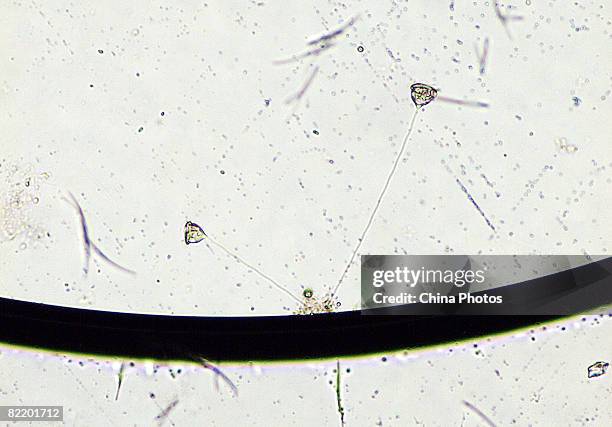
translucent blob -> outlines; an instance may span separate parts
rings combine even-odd
[[[0,243],[14,240],[19,237],[25,240],[39,240],[45,236],[45,231],[37,222],[35,218],[35,209],[40,201],[40,184],[49,178],[49,173],[36,173],[31,165],[19,166],[14,164],[0,163]]]

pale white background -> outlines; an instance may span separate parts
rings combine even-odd
[[[392,163],[413,111],[408,86],[417,81],[432,84],[445,96],[491,103],[487,110],[435,102],[419,115],[404,158],[363,247],[362,253],[608,254],[610,241],[611,96],[611,2],[516,2],[502,13],[525,17],[508,23],[509,37],[489,2],[456,1],[451,12],[448,1],[312,2],[20,2],[3,1],[0,22],[0,178],[1,201],[0,294],[5,297],[95,309],[172,314],[231,315],[289,314],[297,304],[218,249],[183,244],[182,226],[191,219],[225,245],[297,294],[309,286],[320,296],[338,281]],[[351,372],[347,400],[349,425],[416,425],[460,425],[464,411],[460,400],[471,400],[504,425],[610,424],[610,414],[603,410],[610,388],[609,375],[591,383],[585,380],[586,365],[611,355],[610,322],[536,342],[514,342],[494,347],[484,360],[466,355],[394,365],[371,361]],[[241,398],[226,401],[212,392],[206,376],[188,373],[178,382],[167,376],[133,376],[119,404],[112,402],[114,373],[98,367],[72,368],[82,385],[65,386],[73,374],[56,360],[9,354],[2,358],[2,401],[59,395],[78,413],[75,425],[102,425],[102,413],[121,423],[148,425],[158,409],[152,402],[146,412],[142,403],[155,384],[160,401],[181,396],[175,423],[186,426],[197,412],[204,423],[274,425],[336,424],[333,390],[323,375],[334,362],[298,371],[278,369],[255,379],[243,372]],[[89,276],[84,278],[80,229],[75,211],[61,199],[70,190],[85,210],[92,239],[112,259],[138,273],[132,277],[95,258]],[[358,14],[360,18],[331,50],[315,59],[281,66],[272,62],[304,50],[307,41]],[[359,269],[354,265],[339,292],[342,309],[354,309],[359,302]],[[284,103],[304,82],[315,64],[320,70],[299,106]],[[454,180],[459,177],[497,229],[494,234]],[[491,42],[485,75],[479,75],[475,44],[480,50],[486,36]],[[19,224],[25,231],[8,240],[7,224]],[[16,191],[27,203],[16,209],[7,209]],[[579,148],[573,154],[560,149],[559,140]],[[501,381],[492,370],[506,367],[508,373]],[[19,193],[27,176],[36,184]],[[545,396],[534,404],[532,393]]]

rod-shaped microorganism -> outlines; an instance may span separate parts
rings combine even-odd
[[[218,392],[219,388],[218,381],[219,377],[223,379],[225,383],[229,386],[235,398],[238,396],[238,389],[234,383],[230,380],[228,376],[224,374],[221,370],[210,362],[203,358],[199,357],[200,364],[206,369],[211,370],[214,374],[215,388]]]
[[[315,47],[309,48],[305,51],[291,56],[287,58],[273,61],[273,63],[279,65],[295,62],[310,56],[317,56],[326,51],[335,45],[335,39],[355,24],[355,22],[359,19],[359,15],[355,15],[347,21],[347,22],[336,29],[326,33],[309,41],[306,45],[311,46],[317,46]]]
[[[490,427],[496,427],[494,422],[488,417],[479,409],[475,406],[469,402],[464,400],[463,403],[464,405],[475,413]]]
[[[328,42],[323,42],[318,46],[296,54],[292,55],[291,57],[272,61],[276,65],[281,65],[290,63],[295,62],[308,57],[314,56],[314,57],[318,56],[331,48],[337,44],[332,41],[326,41]]]
[[[345,32],[348,28],[352,27],[355,23],[360,17],[359,14],[350,18],[347,22],[336,29],[324,34],[323,35],[312,40],[308,42],[309,45],[313,45],[318,43],[322,41],[327,41],[335,38]]]
[[[338,37],[352,27],[359,18],[359,15],[355,15],[346,22],[337,28],[311,40],[307,44],[306,50],[286,58],[272,61],[275,65],[281,65],[295,62],[310,57],[315,58],[311,64],[313,64],[316,58],[336,45]],[[318,66],[315,66],[296,94],[289,96],[285,102],[287,104],[294,102],[298,103],[311,85],[319,70]]]
[[[178,399],[173,399],[175,400],[171,401],[169,405],[158,414],[155,418],[158,424],[158,427],[161,427],[165,421],[169,416],[170,412],[178,405],[179,401]],[[174,425],[173,422],[172,425]]]
[[[479,72],[482,76],[485,72],[488,57],[489,47],[489,39],[487,36],[484,41],[482,52],[482,54],[479,53],[479,49],[475,45],[476,55],[479,61]]]
[[[495,228],[484,212],[477,203],[467,189],[463,184],[457,177],[456,181],[462,190],[466,195],[473,205],[476,208],[487,224],[495,233]]]
[[[451,98],[443,96],[438,96],[438,100],[444,102],[456,104],[466,106],[477,107],[488,108],[489,104],[485,102],[479,101],[473,101],[461,100],[453,98]]]
[[[341,379],[340,366],[340,362],[338,359],[336,370],[336,391],[337,409],[340,416],[341,425],[344,426],[345,424],[345,418],[344,407],[342,406],[341,395]]]
[[[125,363],[122,363],[118,374],[118,383],[115,400],[118,400],[119,393],[121,388],[124,377],[125,365]]]
[[[136,274],[135,271],[131,270],[120,265],[109,258],[91,239],[89,234],[84,212],[80,205],[72,193],[68,192],[71,200],[64,198],[63,199],[77,210],[79,216],[81,227],[85,257],[85,260],[83,270],[85,275],[88,274],[91,255],[92,250],[105,261],[116,268],[130,274]]]
[[[205,233],[203,229],[197,224],[188,220],[184,227],[184,233],[185,243],[188,244],[198,243],[204,240],[209,242],[219,248],[237,261],[256,273],[263,278],[274,285],[275,287],[284,292],[296,301],[301,304],[301,300],[295,295],[275,280],[227,248],[221,243]]]
[[[508,24],[509,21],[519,21],[523,20],[523,16],[510,15],[506,15],[502,13],[500,6],[497,0],[493,0],[493,4],[495,11],[497,17],[502,24],[509,38],[512,39],[512,35],[511,35]]]
[[[312,83],[319,69],[318,65],[314,67],[306,81],[302,85],[300,89],[293,95],[292,95],[285,100],[285,104],[288,104],[292,102],[301,100],[303,96]]]

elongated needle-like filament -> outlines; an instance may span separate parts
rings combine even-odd
[[[408,140],[413,130],[419,108],[417,107],[413,115],[408,129],[405,135],[400,149],[396,157],[393,165],[388,175],[384,185],[378,197],[375,205],[371,213],[364,229],[353,251],[349,261],[331,295],[333,297],[338,290],[351,266],[373,222],[375,216],[387,191],[391,181],[395,173],[400,160],[403,156]]]

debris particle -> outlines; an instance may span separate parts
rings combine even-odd
[[[4,163],[0,159],[0,243],[21,239],[25,241],[39,241],[48,234],[39,224],[35,209],[40,203],[40,185],[51,176],[46,172],[36,174],[31,166],[22,167]]]
[[[561,137],[556,140],[556,144],[557,144],[559,150],[569,154],[574,153],[579,150],[577,146],[573,144],[569,144],[566,138],[565,137]]]
[[[297,315],[309,315],[323,313],[332,313],[341,305],[333,295],[326,294],[321,300],[314,296],[314,291],[308,287],[303,293],[303,299],[300,304],[300,307],[293,313]]]
[[[592,378],[601,376],[605,374],[609,366],[608,362],[599,361],[588,367],[588,378]]]

